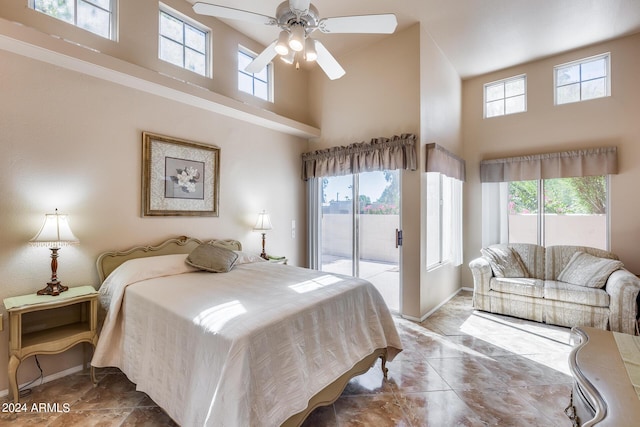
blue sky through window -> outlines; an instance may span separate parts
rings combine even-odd
[[[376,201],[381,195],[387,185],[383,172],[369,172],[360,175],[360,194],[369,196],[371,201]],[[349,200],[351,199],[352,191],[350,187],[352,184],[352,175],[344,176],[330,177],[329,182],[325,190],[326,202],[335,201],[337,196],[340,201],[346,200],[344,196],[349,196]]]

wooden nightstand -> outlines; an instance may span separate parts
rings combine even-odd
[[[97,330],[97,316],[98,292],[91,286],[73,287],[57,296],[31,294],[4,299],[4,304],[9,314],[9,360],[8,367],[9,389],[9,397],[13,396],[14,403],[18,403],[19,397],[17,382],[17,371],[20,364],[27,357],[38,354],[56,354],[67,350],[77,344],[85,342],[91,344],[95,348],[98,339]],[[88,361],[88,354],[85,347],[84,367]],[[96,383],[93,366],[91,372],[91,380]]]

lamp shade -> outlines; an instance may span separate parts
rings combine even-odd
[[[258,218],[256,224],[254,228],[255,231],[263,231],[270,230],[273,228],[271,223],[269,214],[265,211],[263,210],[260,214],[259,212]]]
[[[275,47],[276,52],[280,55],[287,55],[289,52],[289,48],[287,44],[288,44],[289,34],[286,30],[282,30],[279,35],[277,43]]]
[[[305,57],[306,61],[311,62],[316,61],[317,57],[317,52],[315,46],[315,40],[314,40],[310,37],[306,39],[305,44]]]
[[[290,65],[294,63],[296,52],[292,50],[289,50],[288,54],[284,55],[280,57],[282,61]]]
[[[289,41],[289,47],[293,50],[297,52],[302,51],[304,48],[305,34],[305,30],[303,26],[299,24],[291,26],[291,35]]]
[[[29,241],[30,245],[52,247],[59,247],[77,244],[80,242],[70,229],[67,217],[67,215],[59,214],[57,208],[55,214],[46,214],[44,223],[39,232]]]

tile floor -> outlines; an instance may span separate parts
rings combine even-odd
[[[397,426],[571,426],[562,410],[568,405],[572,379],[568,373],[567,358],[571,348],[568,329],[474,311],[471,307],[471,292],[462,291],[421,324],[397,318],[397,323],[405,349],[396,359],[388,364],[389,371],[388,380],[384,380],[378,363],[365,374],[352,380],[335,404],[315,410],[306,421],[303,427]],[[176,425],[143,393],[135,391],[135,386],[117,369],[99,370],[99,385],[93,388],[87,374],[78,373],[33,388],[30,395],[21,400],[30,407],[35,402],[60,403],[59,412],[14,414],[0,413],[0,425],[29,426],[166,426]],[[68,412],[61,406],[68,402]]]

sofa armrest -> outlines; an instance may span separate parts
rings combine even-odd
[[[640,279],[629,271],[624,269],[620,269],[611,274],[606,283],[604,288],[610,297],[610,316],[609,320],[610,330],[634,335],[637,333],[638,321],[638,304],[637,300],[640,289]]]
[[[477,292],[483,294],[488,294],[490,287],[490,280],[493,276],[493,273],[489,261],[483,257],[479,257],[471,261],[469,264],[473,277],[474,281],[474,293]]]

